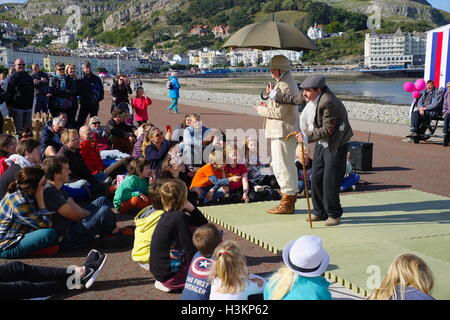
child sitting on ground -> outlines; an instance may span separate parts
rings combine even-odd
[[[211,287],[209,279],[210,269],[213,263],[212,257],[215,249],[222,241],[222,236],[220,232],[214,224],[208,223],[196,229],[193,236],[193,243],[198,251],[194,256],[191,263],[184,288],[180,300],[209,300],[210,291]]]
[[[386,275],[381,283],[380,287],[374,291],[369,299],[374,300],[436,300],[430,295],[434,285],[433,273],[422,259],[412,254],[404,254],[397,257],[390,266]]]
[[[265,280],[259,276],[249,273],[245,257],[238,244],[233,241],[225,241],[216,248],[213,257],[214,263],[210,271],[211,287],[210,300],[247,300],[250,295],[260,294],[263,292]]]
[[[358,183],[360,179],[360,175],[353,171],[353,167],[351,163],[351,154],[349,151],[347,154],[346,168],[346,172],[344,177],[340,185],[340,191],[343,192],[349,190],[349,189],[356,190],[356,186]]]
[[[139,128],[135,130],[135,134],[137,138],[136,142],[134,145],[133,150],[132,157],[136,159],[140,157],[144,157],[142,150],[142,146],[145,136],[148,131],[153,125],[150,125],[146,123],[143,123],[143,124],[139,126]]]
[[[228,191],[228,186],[230,182],[236,182],[240,180],[241,176],[233,176],[228,178],[224,178],[225,176],[224,169],[225,165],[223,162],[223,152],[216,150],[209,155],[209,163],[200,168],[195,174],[192,181],[190,189],[198,194],[198,198],[204,203],[215,202],[224,197],[226,192]]]
[[[295,162],[296,168],[297,166],[298,176],[298,193],[303,194],[304,194],[305,189],[304,176],[304,167],[305,165],[306,173],[306,178],[308,186],[308,190],[311,190],[311,180],[312,160],[310,157],[308,148],[304,145],[304,152],[302,155],[302,151],[301,144],[299,144],[298,143],[296,155],[297,153],[297,158]],[[303,156],[305,161],[306,165],[303,164]]]
[[[230,181],[229,186],[230,201],[234,203],[238,203],[244,200],[247,204],[250,201],[249,196],[249,189],[248,170],[246,165],[242,163],[238,163],[238,154],[235,148],[228,147],[226,149],[227,163],[224,169],[226,176],[229,177],[237,176],[242,178],[235,182]]]
[[[165,292],[177,291],[183,289],[186,279],[191,260],[196,251],[195,247],[192,241],[193,220],[196,220],[199,211],[187,201],[187,186],[180,180],[174,179],[164,183],[160,188],[161,200],[164,209],[164,213],[159,220],[151,239],[150,254],[150,270],[155,279],[155,288]],[[207,220],[203,217],[197,225],[203,222],[207,224]],[[189,211],[186,214],[183,210]]]
[[[150,205],[151,201],[148,197],[149,178],[151,175],[150,162],[144,158],[140,158],[138,159],[133,159],[128,166],[128,174],[124,180],[120,184],[115,192],[113,203],[115,208],[122,214],[135,214],[142,209]]]
[[[316,236],[307,235],[289,242],[283,249],[283,259],[285,266],[281,268],[272,276],[271,276],[264,289],[264,300],[332,300],[331,294],[328,288],[330,284],[326,280],[322,275],[327,268],[329,263],[329,256],[326,251],[322,249],[322,242],[320,238]]]
[[[132,251],[132,260],[138,263],[144,270],[150,271],[149,258],[150,260],[150,246],[153,233],[160,218],[164,212],[161,200],[160,190],[161,186],[167,181],[159,179],[149,185],[149,197],[153,204],[141,210],[136,216],[134,220],[136,228],[134,233],[135,235],[134,245]]]

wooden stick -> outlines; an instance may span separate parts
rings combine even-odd
[[[304,187],[307,203],[308,215],[309,219],[310,227],[312,230],[312,225],[310,209],[309,195],[308,188],[307,180],[307,176],[306,171],[307,173],[306,167],[304,151],[304,144],[302,141],[301,146],[302,153],[303,171]]]

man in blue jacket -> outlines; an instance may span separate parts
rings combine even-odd
[[[426,130],[424,123],[429,122],[433,116],[442,114],[443,98],[444,91],[440,89],[435,87],[434,81],[430,80],[426,84],[426,90],[422,94],[417,103],[417,110],[413,111],[411,118],[411,125],[410,129],[411,133],[411,137],[424,134]]]
[[[78,81],[80,96],[80,108],[77,121],[77,129],[85,125],[86,119],[89,114],[89,117],[97,116],[99,109],[99,104],[104,98],[104,91],[103,84],[100,78],[92,72],[91,65],[90,61],[85,61],[83,65],[83,77]]]
[[[170,113],[170,110],[174,109],[174,113],[179,113],[178,110],[178,105],[179,93],[180,85],[177,78],[176,77],[177,74],[174,72],[172,72],[168,82],[169,96],[172,100],[172,104],[169,106],[168,110]]]

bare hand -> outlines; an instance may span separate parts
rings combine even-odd
[[[214,193],[214,191],[212,190],[208,192],[206,196],[206,198],[208,201],[212,200]]]
[[[188,212],[192,212],[195,208],[190,202],[186,200],[183,205],[182,209],[184,209],[188,211]]]
[[[143,201],[148,202],[150,202],[149,198],[144,194],[141,194],[140,197]]]
[[[246,202],[244,203],[248,203],[249,201],[249,199],[248,194],[244,193],[242,197],[242,200]]]
[[[304,141],[303,136],[304,135],[300,132],[295,135],[297,136],[295,136],[298,142],[303,143]]]
[[[232,182],[238,182],[241,178],[241,176],[233,176],[228,179]]]
[[[266,87],[266,94],[271,94],[269,93],[273,90],[273,86],[272,83],[269,82]]]
[[[263,107],[267,107],[267,103],[261,101],[259,104],[259,106]]]

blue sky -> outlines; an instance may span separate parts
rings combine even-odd
[[[445,10],[449,12],[450,12],[450,1],[448,0],[428,0],[428,1],[432,6],[436,8]],[[27,0],[0,0],[0,4],[7,3],[15,2],[18,3],[22,3],[26,1]]]

